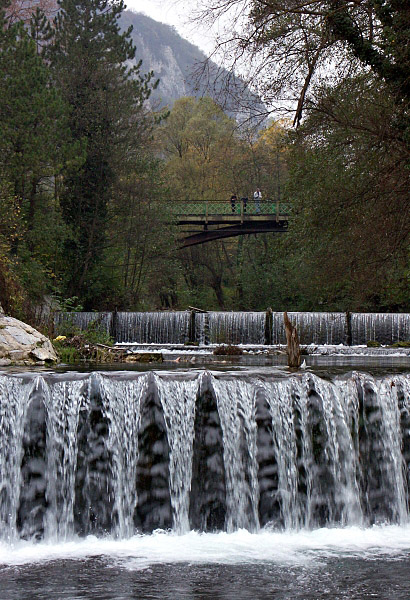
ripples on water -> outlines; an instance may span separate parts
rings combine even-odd
[[[158,532],[148,536],[138,536],[125,541],[90,538],[56,545],[21,543],[12,548],[0,547],[0,562],[9,564],[0,568],[0,600],[75,600],[84,598],[99,600],[164,599],[176,600],[231,599],[268,599],[272,598],[310,600],[329,599],[342,600],[407,600],[410,596],[409,572],[410,568],[410,527],[385,526],[362,530],[353,528],[290,533],[261,532],[257,534],[241,531],[230,534],[199,534],[192,532],[183,536]]]

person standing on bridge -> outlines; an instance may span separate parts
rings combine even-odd
[[[262,212],[261,211],[260,203],[262,199],[262,194],[260,188],[256,188],[256,190],[254,193],[255,212],[258,213]]]
[[[233,194],[231,197],[230,201],[231,205],[231,209],[232,213],[235,213],[236,209],[236,204],[237,198],[236,194]]]

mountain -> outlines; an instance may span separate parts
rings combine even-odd
[[[251,93],[243,81],[209,60],[206,69],[207,75],[198,80],[197,74],[207,59],[205,55],[198,47],[181,37],[174,27],[161,23],[143,14],[127,10],[122,13],[120,21],[121,29],[126,30],[130,25],[134,26],[131,37],[137,49],[135,61],[143,60],[141,72],[154,71],[155,77],[160,79],[159,87],[152,94],[152,102],[171,107],[175,100],[184,96],[191,96],[200,97],[204,95],[210,95],[225,109],[227,113],[241,121],[259,114],[263,114],[266,110],[260,99]]]

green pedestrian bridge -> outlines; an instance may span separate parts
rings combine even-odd
[[[183,235],[181,247],[187,247],[204,243],[214,240],[245,235],[265,233],[282,233],[287,231],[289,218],[290,208],[289,204],[268,200],[257,203],[252,198],[247,200],[243,199],[237,200],[232,205],[230,199],[224,202],[216,201],[185,201],[175,202],[172,207],[172,211],[179,226],[183,227]]]

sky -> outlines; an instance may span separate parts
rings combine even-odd
[[[213,41],[213,37],[208,28],[199,28],[198,23],[194,24],[189,22],[189,6],[193,4],[187,0],[125,0],[128,9],[143,13],[156,20],[174,26],[180,35],[203,50],[206,53],[211,53],[214,46]]]

